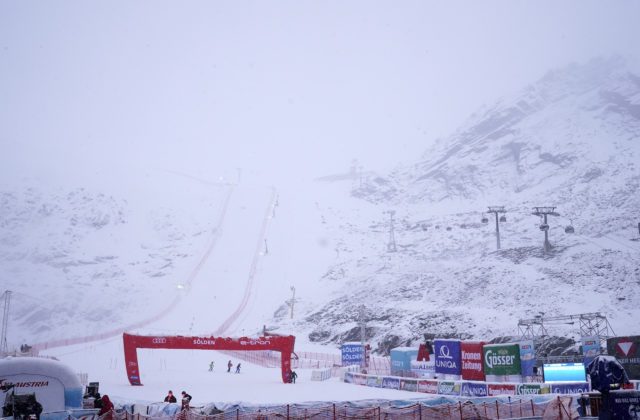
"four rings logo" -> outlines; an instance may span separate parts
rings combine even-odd
[[[166,338],[162,337],[156,337],[152,339],[152,343],[155,344],[166,344],[167,342]]]

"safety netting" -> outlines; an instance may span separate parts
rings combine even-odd
[[[180,411],[170,416],[148,415],[140,413],[134,414],[124,410],[111,412],[93,419],[83,416],[81,420],[267,420],[271,419],[292,420],[355,420],[359,419],[376,420],[483,420],[508,419],[574,420],[579,417],[572,396],[559,396],[546,401],[520,400],[505,402],[496,401],[478,403],[462,402],[432,406],[420,403],[403,406],[353,406],[333,404],[322,406],[307,406],[287,405],[265,408],[257,408],[250,410],[236,408],[213,414],[206,415],[197,413],[195,408]],[[66,420],[77,420],[71,416]]]

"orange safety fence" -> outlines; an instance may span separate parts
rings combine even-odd
[[[379,406],[357,407],[332,404],[318,407],[304,407],[288,405],[255,410],[242,410],[238,408],[217,414],[207,415],[198,414],[193,411],[185,410],[170,416],[151,416],[126,412],[111,412],[101,416],[83,416],[81,420],[266,420],[270,419],[295,420],[353,420],[357,419],[378,420],[489,420],[512,419],[538,417],[544,420],[574,420],[579,417],[576,408],[572,406],[573,396],[559,396],[543,402],[535,402],[531,400],[520,400],[509,402],[484,402],[480,403],[462,402],[430,406],[420,403],[402,407],[390,406]],[[77,420],[70,415],[66,420]]]

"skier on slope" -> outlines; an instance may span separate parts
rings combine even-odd
[[[214,361],[211,361],[209,366],[209,370],[210,372],[213,371],[214,367]]]
[[[227,365],[228,367],[227,373],[228,371],[228,374],[231,370],[231,368],[233,365],[231,361],[232,360],[229,360]]]
[[[237,363],[239,364],[237,365],[235,373],[237,374],[240,373],[241,363]]]

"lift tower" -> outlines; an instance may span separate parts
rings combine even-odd
[[[555,207],[534,207],[532,214],[543,218],[543,223],[539,226],[540,230],[544,232],[545,236],[544,245],[544,253],[549,252],[551,248],[548,238],[548,233],[549,227],[547,219],[547,215],[559,216],[559,213],[555,212]]]

